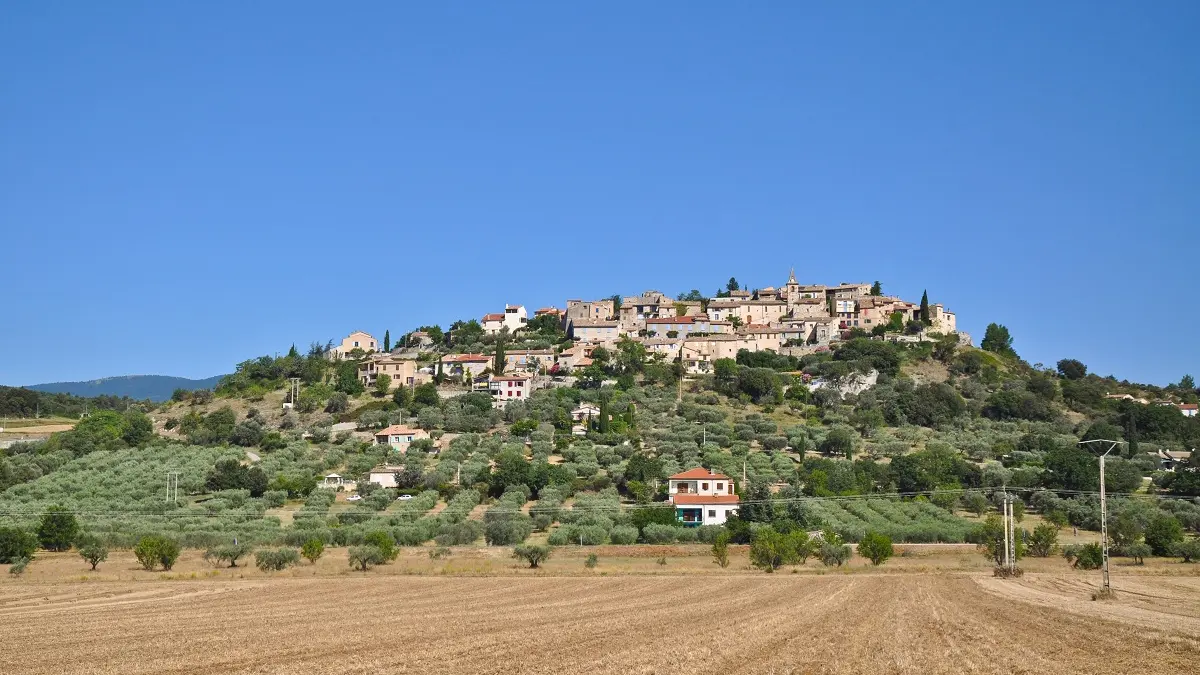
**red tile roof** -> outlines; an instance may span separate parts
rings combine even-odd
[[[740,502],[739,498],[736,494],[728,495],[708,495],[686,494],[676,494],[672,496],[673,502],[677,505],[697,505],[736,504]]]
[[[684,480],[699,479],[722,480],[731,480],[726,476],[721,474],[711,473],[707,468],[697,467],[669,477],[670,480]]]
[[[482,321],[486,322],[491,321],[503,321],[506,316],[502,313],[491,313],[483,316]]]
[[[1181,410],[1200,410],[1200,404],[1181,404],[1177,407]]]

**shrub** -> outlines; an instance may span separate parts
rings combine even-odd
[[[20,559],[32,557],[39,545],[39,541],[36,535],[16,528],[0,527],[0,563],[14,563]]]
[[[69,550],[78,534],[79,529],[76,517],[61,506],[51,506],[43,516],[37,530],[37,535],[40,545],[44,548],[51,551],[64,551]]]
[[[108,549],[96,539],[90,539],[82,544],[79,549],[79,556],[90,564],[92,571],[96,570],[99,563],[104,562],[108,556]]]
[[[587,569],[593,569],[597,566],[598,562],[598,556],[594,553],[590,553],[587,557],[584,564]]]
[[[250,545],[242,544],[223,545],[210,548],[206,550],[203,556],[205,560],[218,567],[223,563],[227,562],[230,568],[237,567],[236,560],[247,555],[252,551]]]
[[[362,571],[367,571],[370,566],[384,564],[386,561],[381,550],[375,546],[366,545],[350,547],[348,554],[349,565]]]
[[[845,544],[841,536],[831,531],[827,530],[822,533],[822,541],[818,553],[818,557],[825,566],[837,566],[839,567],[849,560],[851,555],[850,547]]]
[[[1176,543],[1172,548],[1172,553],[1182,558],[1182,562],[1188,563],[1200,561],[1200,539],[1192,539],[1185,541]]]
[[[533,530],[533,520],[522,513],[505,513],[491,519],[484,525],[484,536],[487,544],[504,546],[522,543]]]
[[[467,545],[476,541],[482,535],[482,524],[477,521],[465,521],[443,526],[434,538],[436,543],[440,546]]]
[[[438,546],[429,551],[429,557],[432,559],[440,559],[449,557],[451,553],[451,549],[442,546]]]
[[[134,548],[135,556],[145,570],[151,571],[160,564],[165,571],[169,571],[177,560],[181,550],[180,544],[176,541],[166,537],[154,535],[142,536]]]
[[[278,549],[266,549],[255,552],[255,563],[259,570],[264,571],[280,571],[299,562],[300,556],[296,550],[291,548],[282,548]]]
[[[278,508],[284,506],[288,495],[287,491],[283,490],[268,490],[263,493],[263,502],[267,508]]]
[[[32,559],[31,557],[21,557],[12,561],[12,564],[9,570],[9,573],[14,576],[20,576],[25,570],[27,566]]]
[[[665,525],[656,523],[652,523],[645,526],[642,531],[643,540],[647,543],[652,544],[664,544],[674,542],[678,537],[678,533],[682,528],[670,525]]]
[[[726,531],[722,531],[716,538],[712,545],[712,553],[716,564],[723,569],[727,567],[729,563],[728,550],[728,545],[730,538],[730,534]]]
[[[315,564],[318,559],[323,555],[324,549],[324,542],[319,538],[310,538],[301,546],[301,555],[308,560],[311,564]]]
[[[1058,530],[1054,525],[1047,523],[1042,523],[1035,527],[1030,536],[1029,541],[1028,548],[1030,555],[1038,557],[1048,557],[1053,551],[1057,543]]]
[[[858,554],[871,561],[872,565],[877,566],[883,563],[893,555],[894,551],[892,540],[886,536],[869,530],[857,546]]]
[[[540,564],[551,557],[552,550],[550,546],[540,545],[527,545],[523,544],[514,547],[513,554],[513,558],[528,562],[530,568],[538,568]]]
[[[1099,569],[1103,564],[1103,550],[1100,544],[1094,542],[1089,544],[1079,545],[1071,545],[1064,548],[1063,554],[1072,567],[1087,570]]]
[[[612,544],[625,545],[636,543],[638,536],[638,532],[637,528],[632,526],[619,525],[612,528],[610,532],[610,540]]]

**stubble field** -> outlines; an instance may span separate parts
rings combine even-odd
[[[763,574],[747,571],[739,558],[729,570],[704,570],[702,558],[682,551],[665,566],[640,558],[611,558],[589,573],[570,555],[540,573],[482,557],[459,568],[418,568],[416,558],[364,574],[344,571],[337,556],[272,577],[251,569],[207,570],[188,559],[170,575],[133,572],[122,554],[106,564],[108,575],[80,576],[78,558],[44,558],[42,574],[0,583],[0,664],[13,673],[634,673],[1187,673],[1200,664],[1200,578],[1185,567],[1149,569],[1121,577],[1117,601],[1092,602],[1095,576],[1061,570],[1034,572],[1019,581],[995,580],[981,570],[956,569],[959,552],[941,553],[917,564],[825,574],[810,565],[796,573]]]

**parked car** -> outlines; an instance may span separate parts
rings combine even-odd
[[[412,495],[406,494],[402,494],[404,495],[400,495],[397,499],[403,501],[411,500],[413,498]]]
[[[348,496],[346,501],[359,501],[363,499],[364,498],[360,495],[356,494],[354,495]]]

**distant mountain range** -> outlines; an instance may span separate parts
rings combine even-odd
[[[149,399],[156,402],[168,400],[176,389],[213,389],[223,376],[219,375],[204,379],[190,379],[178,377],[155,375],[132,375],[104,378],[90,381],[62,382],[28,385],[24,388],[50,393],[66,393],[78,396],[91,397],[106,395],[125,396],[135,399]]]

